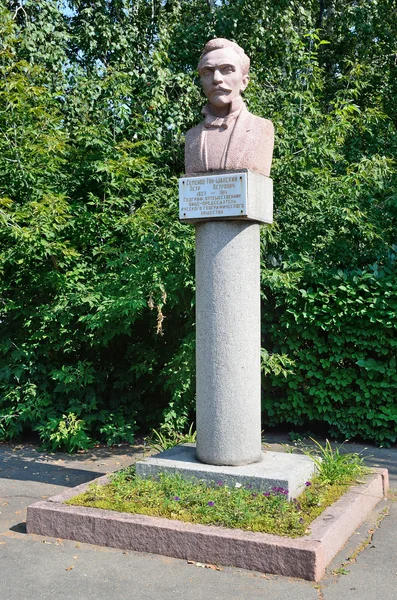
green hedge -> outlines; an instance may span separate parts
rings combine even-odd
[[[204,42],[215,35],[237,40],[252,59],[251,80],[244,97],[252,113],[272,119],[277,133],[272,171],[275,193],[275,224],[263,229],[262,248],[264,424],[305,425],[320,423],[334,433],[361,437],[384,444],[395,441],[395,323],[397,200],[397,73],[394,60],[397,22],[387,2],[367,3],[340,2],[329,12],[325,3],[296,0],[166,0],[27,0],[22,4],[11,1],[0,6],[0,440],[9,440],[34,430],[48,448],[73,450],[100,442],[132,442],[137,431],[157,427],[184,430],[194,418],[194,230],[178,222],[177,179],[183,172],[184,132],[199,122],[203,101],[195,65]]]
[[[289,360],[282,373],[266,367],[270,357],[265,357],[266,376],[263,380],[263,405],[266,422],[272,425],[286,423],[296,426],[309,426],[314,423],[326,424],[331,434],[350,439],[357,437],[384,445],[397,440],[397,371],[396,367],[397,341],[395,321],[397,312],[397,279],[395,269],[386,269],[330,273],[309,285],[305,284],[286,293],[285,289],[273,288],[263,307],[267,346],[276,355],[287,355]]]

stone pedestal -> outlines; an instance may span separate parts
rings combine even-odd
[[[197,381],[196,396],[197,458],[202,462],[214,465],[244,465],[261,460],[260,356],[260,227],[258,223],[246,221],[207,221],[196,224],[196,363]]]
[[[205,464],[231,466],[247,465],[261,460],[260,351],[260,223],[272,223],[272,179],[246,169],[236,171],[220,172],[187,177],[180,179],[180,220],[196,225],[196,363],[197,378],[196,401],[197,437],[197,459]]]
[[[231,488],[243,486],[248,486],[257,491],[270,492],[274,487],[287,489],[289,499],[298,497],[305,488],[305,482],[312,479],[316,471],[315,463],[309,456],[267,451],[261,455],[261,460],[247,465],[233,466],[205,464],[197,460],[196,450],[193,444],[183,444],[136,462],[136,474],[143,478],[158,477],[161,472],[169,475],[178,474],[187,479],[195,479],[216,487],[221,482]]]

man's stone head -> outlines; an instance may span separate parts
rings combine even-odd
[[[241,47],[235,43],[223,38],[217,38],[209,41],[205,46],[202,53],[198,67],[204,92],[210,103],[219,108],[227,107],[246,89],[249,79],[248,71],[249,73],[250,60]]]

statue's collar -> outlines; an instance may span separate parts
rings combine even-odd
[[[205,116],[204,123],[205,128],[219,128],[226,129],[232,125],[237,118],[244,104],[242,99],[243,98],[239,97],[232,101],[229,114],[224,117],[218,117],[213,115],[210,110],[210,103],[207,103],[203,108],[201,112]]]

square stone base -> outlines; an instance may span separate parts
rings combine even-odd
[[[65,501],[86,491],[90,483],[83,484],[46,500],[30,505],[27,512],[27,533],[67,539],[110,547],[128,549],[141,552],[149,552],[204,563],[225,565],[291,577],[298,577],[318,582],[324,574],[326,567],[338,551],[345,545],[346,541],[388,491],[388,473],[386,469],[377,469],[364,484],[352,488],[332,506],[327,509],[311,524],[309,535],[296,539],[269,534],[188,523],[160,518],[85,507],[64,505]],[[107,476],[94,481],[99,485],[107,484]]]
[[[199,462],[195,456],[195,444],[183,444],[137,462],[136,471],[139,476],[145,478],[157,476],[162,472],[171,474],[178,473],[188,478],[193,478],[216,485],[220,480],[225,486],[234,487],[238,484],[251,485],[254,490],[269,491],[274,487],[288,489],[288,499],[295,498],[303,491],[305,482],[312,478],[316,470],[314,463],[310,457],[303,455],[288,454],[267,451],[262,454],[262,461],[243,466],[222,466],[210,465]]]

